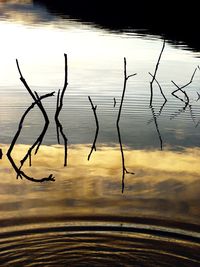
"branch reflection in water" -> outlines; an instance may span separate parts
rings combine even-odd
[[[162,48],[158,58],[158,60],[155,67],[154,73],[153,76],[150,72],[149,74],[152,76],[152,80],[150,82],[150,106],[152,106],[153,98],[153,84],[155,80],[158,85],[160,90],[160,91],[162,95],[166,102],[167,100],[165,96],[161,87],[156,79],[156,76],[160,62],[161,58],[162,55],[165,47],[165,39],[164,39]]]
[[[120,128],[119,124],[121,115],[122,108],[125,94],[126,88],[127,83],[128,79],[136,75],[136,73],[129,75],[127,75],[126,62],[126,58],[124,58],[124,81],[122,94],[121,99],[120,105],[117,118],[116,124],[118,136],[119,143],[120,147],[122,163],[122,194],[124,191],[124,184],[125,174],[134,174],[133,172],[129,172],[126,168],[125,165],[125,161],[124,156],[123,147],[121,139]]]
[[[163,150],[163,142],[161,134],[159,128],[156,114],[155,113],[153,106],[150,107],[152,114],[155,125],[158,136],[160,143],[160,150]],[[161,107],[162,110],[163,106],[164,105],[165,105],[166,102],[164,102],[164,103]]]
[[[31,165],[31,153],[35,146],[38,144],[40,145],[46,131],[48,127],[48,123],[45,123],[43,130],[41,134],[33,145],[29,148],[27,153],[25,155],[21,161],[21,166],[19,167],[17,167],[13,158],[11,155],[13,149],[20,134],[23,127],[23,124],[26,117],[31,110],[31,108],[32,110],[36,104],[37,106],[39,101],[41,104],[41,100],[48,97],[53,96],[54,92],[47,94],[40,97],[38,95],[38,99],[29,106],[22,116],[18,126],[18,129],[15,135],[7,152],[7,156],[11,164],[17,175],[17,179],[19,176],[22,180],[23,177],[30,181],[35,182],[53,181],[55,180],[52,174],[51,174],[47,177],[37,179],[28,175],[23,171],[21,169],[28,156],[30,160],[29,165]]]
[[[62,109],[63,105],[63,101],[64,95],[68,85],[68,69],[67,54],[64,54],[65,64],[65,75],[64,84],[61,94],[59,89],[57,97],[57,103],[55,117],[54,116],[56,124],[57,138],[58,144],[60,144],[59,130],[63,138],[64,144],[64,166],[67,166],[67,148],[68,140],[63,130],[63,127],[59,119],[59,115]]]
[[[1,186],[3,202],[0,213],[2,215],[11,211],[11,203],[5,203],[5,191],[8,195],[8,199],[13,199],[13,217],[18,216],[25,212],[27,216],[34,215],[37,207],[37,216],[47,215],[56,216],[59,214],[64,215],[71,215],[75,214],[82,215],[101,214],[113,215],[120,214],[120,216],[127,215],[136,216],[137,212],[142,216],[152,217],[180,219],[191,222],[199,219],[200,210],[199,203],[200,189],[199,184],[200,180],[199,176],[200,168],[199,160],[200,156],[200,149],[196,147],[175,151],[171,151],[167,149],[162,151],[156,150],[136,150],[129,147],[126,151],[126,164],[129,169],[134,162],[135,179],[129,179],[129,183],[126,187],[125,196],[119,191],[120,181],[116,178],[121,170],[121,157],[117,144],[111,147],[107,146],[99,146],[98,153],[95,154],[95,160],[91,162],[87,161],[88,145],[82,144],[70,146],[70,163],[66,172],[60,159],[63,157],[62,146],[57,145],[51,146],[41,145],[40,152],[34,159],[34,165],[31,169],[28,165],[24,165],[24,171],[31,176],[41,177],[48,172],[55,172],[57,181],[56,186],[52,183],[36,185],[24,182],[20,184],[13,179],[14,172],[11,168],[6,156],[2,158],[1,165],[1,174],[3,171],[4,179],[1,179]],[[16,145],[12,155],[18,162],[27,149],[28,145]],[[2,145],[3,151],[7,150],[7,145]],[[17,206],[14,204],[17,198]]]
[[[189,82],[182,86],[181,87],[177,85],[174,81],[170,81],[178,88],[171,93],[174,97],[175,97],[182,101],[183,102],[187,102],[189,105],[189,98],[185,90],[184,92],[183,89],[190,85],[193,81],[195,74],[197,70],[197,69],[196,67],[193,73]],[[179,91],[183,93],[185,97],[186,100],[183,99],[179,97],[176,93],[179,92]]]
[[[96,142],[98,135],[99,129],[99,125],[98,118],[96,112],[97,106],[98,105],[94,106],[90,96],[88,96],[88,98],[90,102],[94,115],[96,124],[96,130],[94,139],[90,152],[88,156],[88,161],[89,161],[93,151],[94,149],[96,152]]]

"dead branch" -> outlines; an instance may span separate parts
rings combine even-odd
[[[170,120],[171,120],[177,117],[182,113],[185,112],[186,109],[189,103],[187,102],[183,102],[185,103],[184,107],[180,109],[174,113],[170,115]]]
[[[153,96],[153,84],[156,78],[156,73],[157,75],[158,68],[161,58],[163,52],[165,47],[165,39],[164,39],[162,48],[160,53],[158,59],[154,72],[154,74],[152,76],[152,80],[150,82],[150,89],[151,93],[150,100],[150,106],[152,106]],[[164,95],[165,94],[162,94],[164,97],[166,99]]]
[[[33,98],[34,102],[35,102],[42,113],[45,120],[45,124],[47,124],[48,126],[49,122],[48,117],[43,106],[41,101],[38,101],[38,97],[36,92],[35,91],[35,95],[32,91],[22,74],[21,69],[20,69],[18,60],[16,59],[17,68],[20,75],[20,79],[23,84],[32,98]],[[35,154],[37,153],[42,142],[44,137],[45,133],[40,135],[41,137],[39,138],[38,143],[34,144],[34,145],[33,149],[37,144],[37,150],[36,148]],[[28,155],[30,155],[29,153]]]
[[[23,164],[21,162],[21,166],[18,168],[13,159],[11,155],[13,149],[20,134],[23,127],[23,123],[26,117],[31,110],[32,109],[33,109],[35,105],[38,105],[38,102],[45,98],[52,96],[53,96],[54,92],[47,94],[40,97],[34,102],[29,106],[22,116],[18,126],[18,129],[13,139],[7,152],[7,156],[9,160],[17,175],[17,179],[19,176],[21,179],[24,178],[30,181],[35,182],[54,181],[55,179],[51,173],[48,177],[37,179],[29,176],[21,170],[21,168]],[[27,153],[28,156],[29,154],[29,160],[31,156],[31,152],[30,154]]]
[[[163,97],[166,103],[167,101],[167,99],[164,94],[161,86],[157,79],[149,72],[150,76],[152,76],[153,80],[154,79],[158,86]]]
[[[97,116],[96,112],[97,106],[94,106],[90,96],[88,96],[88,98],[90,102],[93,112],[95,118],[96,126],[96,131],[93,143],[91,149],[91,150],[88,156],[88,161],[89,161],[93,151],[94,149],[96,152],[96,142],[98,135],[99,129],[99,125]]]
[[[126,168],[125,165],[125,160],[124,155],[122,142],[121,138],[119,122],[120,122],[121,113],[124,99],[126,88],[127,82],[129,78],[135,76],[136,74],[137,73],[130,75],[127,76],[126,63],[126,58],[124,58],[124,81],[122,94],[121,99],[120,105],[117,118],[116,125],[118,134],[118,138],[120,147],[121,154],[122,166],[122,194],[124,191],[125,184],[124,182],[125,178],[125,174],[134,174],[133,172],[129,172]]]
[[[35,95],[36,99],[37,99],[35,103],[38,105],[37,102],[39,103],[40,107],[41,110],[45,119],[45,123],[43,129],[41,133],[31,147],[30,147],[25,155],[21,161],[20,160],[21,164],[20,169],[22,168],[26,160],[29,159],[29,166],[31,166],[31,160],[32,152],[36,146],[35,155],[36,155],[38,151],[44,137],[47,131],[49,124],[49,120],[46,112],[41,101],[43,98],[44,97],[40,98],[39,96],[36,91],[35,93],[34,91]],[[49,96],[53,96],[55,92],[50,93],[52,94],[48,94]]]
[[[187,103],[186,102],[189,104],[189,98],[185,90],[184,92],[181,87],[180,87],[173,81],[171,81],[178,89],[172,92],[172,95],[183,102]],[[177,96],[175,93],[177,92],[180,91],[184,94],[185,98],[187,101],[186,101],[183,99]]]
[[[165,105],[167,102],[168,101],[164,101],[160,108],[160,109],[159,111],[156,115],[154,111],[154,113],[156,118],[156,119],[160,116],[161,116],[163,110]],[[152,117],[148,122],[147,120],[147,124],[149,124],[153,122],[154,121],[154,117]]]
[[[161,134],[159,128],[156,115],[154,111],[154,110],[153,106],[149,107],[151,108],[152,114],[156,129],[159,139],[160,143],[160,148],[162,152],[163,149],[163,142]]]
[[[64,166],[67,166],[67,148],[68,140],[63,130],[63,127],[59,119],[59,115],[62,109],[63,105],[63,100],[66,89],[68,85],[68,67],[67,58],[67,54],[64,54],[65,64],[65,76],[63,88],[61,94],[59,89],[59,92],[58,90],[57,101],[56,112],[54,117],[55,119],[56,124],[57,138],[59,145],[60,143],[59,130],[61,135],[63,137],[64,145]]]
[[[180,98],[175,94],[179,91],[181,91],[185,96],[189,104],[189,98],[185,91],[181,90],[184,88],[190,85],[193,81],[193,79],[197,70],[197,69],[196,67],[191,77],[189,82],[182,86],[181,87],[177,85],[174,81],[170,81],[178,88],[171,93],[171,94],[183,102],[186,102],[182,99]]]
[[[114,99],[114,103],[113,107],[115,108],[117,101],[116,103],[116,98],[114,96],[113,101]]]

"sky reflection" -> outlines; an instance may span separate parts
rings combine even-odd
[[[125,192],[121,195],[121,161],[119,147],[111,147],[103,146],[98,149],[88,163],[87,157],[90,150],[90,146],[77,145],[69,147],[69,163],[67,169],[62,166],[63,156],[63,150],[62,146],[42,146],[37,156],[33,157],[33,165],[30,167],[24,165],[23,170],[36,177],[43,176],[50,172],[54,174],[56,181],[47,183],[37,184],[24,180],[16,180],[16,176],[6,157],[4,156],[1,162],[0,170],[1,174],[1,191],[0,195],[1,205],[7,205],[7,201],[11,207],[8,211],[2,210],[5,217],[11,214],[18,215],[19,206],[16,211],[15,202],[19,203],[22,209],[20,212],[26,211],[31,214],[37,211],[37,215],[42,214],[42,212],[54,214],[66,213],[75,214],[86,214],[91,211],[94,214],[118,214],[131,216],[138,214],[142,216],[168,217],[174,216],[174,219],[183,218],[191,222],[199,222],[200,211],[198,206],[200,193],[199,182],[199,174],[200,168],[199,164],[200,152],[200,148],[188,148],[181,152],[167,151],[159,151],[131,150],[127,148],[124,150],[126,166],[135,172],[135,176],[126,175],[125,182]],[[26,151],[29,146],[21,145],[17,145],[13,153],[13,157],[18,163]],[[7,149],[7,145],[1,145],[5,155]]]

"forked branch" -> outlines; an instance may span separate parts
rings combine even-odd
[[[23,164],[25,160],[25,157],[22,164],[22,162],[21,161],[21,166],[19,167],[16,165],[14,160],[11,155],[13,149],[20,134],[23,127],[23,124],[26,117],[31,110],[32,109],[33,109],[35,105],[38,105],[38,102],[45,98],[52,96],[53,96],[54,92],[42,96],[40,97],[34,102],[29,106],[22,116],[18,126],[18,129],[15,135],[7,152],[7,156],[17,175],[17,179],[19,176],[21,179],[24,178],[30,181],[35,182],[54,181],[55,179],[51,173],[48,177],[46,177],[37,179],[29,176],[24,172],[21,169]],[[31,157],[31,151],[29,154],[27,151],[27,158],[28,156]]]
[[[120,122],[121,113],[124,99],[126,88],[127,82],[129,78],[134,76],[137,74],[135,73],[131,75],[127,75],[126,60],[126,58],[124,58],[124,81],[122,94],[121,99],[120,105],[117,118],[116,125],[118,134],[118,138],[120,147],[121,154],[122,168],[122,193],[124,192],[125,182],[125,174],[134,174],[133,172],[129,172],[126,168],[125,164],[125,160],[124,155],[122,142],[121,138],[119,122]]]

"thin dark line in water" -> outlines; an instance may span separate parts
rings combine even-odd
[[[118,137],[120,148],[121,153],[122,167],[122,194],[124,191],[124,184],[125,174],[135,174],[132,172],[130,172],[126,169],[125,164],[125,160],[124,155],[122,142],[121,138],[119,122],[120,122],[121,113],[124,99],[126,88],[127,83],[128,79],[136,75],[136,73],[132,74],[127,76],[126,63],[126,59],[124,56],[124,78],[123,89],[121,99],[120,105],[117,118],[116,125],[117,129]]]
[[[62,109],[63,105],[63,101],[64,95],[68,85],[68,69],[67,54],[64,54],[65,64],[65,76],[63,88],[60,94],[60,89],[59,89],[57,97],[57,103],[55,116],[54,116],[56,124],[56,128],[58,144],[60,144],[59,130],[63,138],[64,144],[64,166],[67,166],[67,154],[68,150],[67,143],[68,145],[68,140],[63,130],[63,127],[59,119],[59,115]]]
[[[88,96],[88,98],[90,102],[93,112],[95,118],[96,126],[96,130],[94,139],[90,152],[88,156],[88,161],[89,161],[91,156],[93,152],[94,149],[96,152],[96,143],[98,135],[99,129],[99,124],[97,115],[96,111],[97,107],[97,105],[94,106],[90,96]]]
[[[7,156],[9,160],[17,175],[17,179],[19,176],[22,180],[23,177],[30,181],[35,182],[54,181],[55,179],[51,173],[48,177],[37,179],[29,176],[21,170],[22,167],[25,160],[27,160],[24,158],[31,154],[31,152],[29,155],[28,151],[26,155],[23,159],[24,161],[22,162],[21,160],[21,166],[18,168],[14,160],[11,155],[13,149],[20,134],[23,127],[23,123],[27,115],[30,111],[32,109],[33,109],[36,104],[43,99],[54,95],[54,92],[47,94],[40,97],[38,95],[38,99],[29,106],[26,110],[22,116],[18,126],[18,129],[15,135],[7,152]],[[37,141],[33,144],[37,144],[38,143],[38,139]],[[29,160],[31,161],[30,157]],[[32,145],[31,149],[33,147]]]
[[[35,105],[36,104],[42,113],[45,121],[44,127],[41,133],[38,137],[36,141],[34,143],[29,149],[21,161],[21,166],[18,168],[15,168],[15,171],[18,169],[17,173],[17,179],[19,175],[22,178],[20,174],[22,167],[28,157],[29,159],[29,164],[31,167],[31,154],[34,148],[36,147],[35,153],[36,155],[38,151],[45,135],[49,125],[49,121],[48,116],[42,103],[41,100],[49,96],[53,96],[54,92],[45,95],[41,97],[40,98],[36,91],[33,93],[22,74],[21,69],[20,69],[18,60],[16,58],[16,63],[18,71],[20,75],[20,79],[23,84],[32,98],[33,98],[34,102],[25,112],[21,119],[18,129],[18,130],[11,144],[9,152],[6,154],[10,157],[8,158],[11,159],[11,152],[21,131],[23,123],[23,122],[25,118],[29,112]],[[38,180],[33,178],[28,176],[23,172],[21,174],[22,174],[24,175],[21,175],[27,179],[37,182],[36,181],[51,180],[55,178],[51,175],[47,178],[48,179],[44,178]],[[12,159],[12,164],[13,166],[14,162]]]
[[[194,235],[190,235],[193,233],[184,231],[174,232],[170,231],[170,229],[161,229],[161,227],[151,229],[150,226],[148,228],[144,228],[144,224],[139,227],[135,225],[130,226],[124,225],[119,226],[113,225],[95,225],[89,224],[87,225],[82,225],[70,226],[72,225],[65,226],[55,226],[49,225],[48,227],[44,227],[27,229],[22,229],[4,232],[0,232],[0,238],[8,238],[21,237],[25,235],[30,235],[37,234],[35,235],[46,233],[72,232],[89,232],[87,233],[96,232],[102,232],[107,233],[111,232],[130,233],[144,234],[153,235],[159,237],[163,237],[176,239],[193,242],[197,243],[200,247],[200,237]]]
[[[158,68],[161,58],[163,52],[165,47],[165,39],[164,39],[162,48],[160,53],[158,59],[157,63],[155,67],[154,74],[152,75],[153,74],[149,74],[152,76],[152,80],[150,82],[150,93],[151,91],[150,100],[150,106],[152,106],[153,96],[153,85],[155,78],[156,80],[156,76],[158,69]],[[161,89],[161,93],[163,96],[165,100],[166,98],[163,93]]]
[[[185,106],[177,111],[170,115],[170,120],[171,120],[177,117],[182,113],[185,112],[188,105],[188,102],[185,102]]]
[[[161,134],[159,128],[156,115],[155,114],[153,106],[150,107],[150,108],[152,112],[152,114],[154,121],[156,129],[159,139],[160,143],[160,148],[162,152],[163,149],[163,142]]]
[[[174,97],[175,97],[183,102],[187,102],[189,105],[189,98],[186,92],[186,91],[181,90],[186,87],[192,83],[193,81],[193,79],[197,70],[197,69],[196,67],[193,73],[189,82],[182,86],[181,87],[177,85],[174,81],[170,81],[178,88],[171,93]],[[180,91],[185,95],[187,101],[184,100],[177,96],[176,94],[179,90]]]
[[[163,97],[165,101],[166,104],[167,100],[167,99],[164,94],[161,86],[157,79],[149,72],[150,76],[152,76],[153,80],[154,79],[158,86]]]

